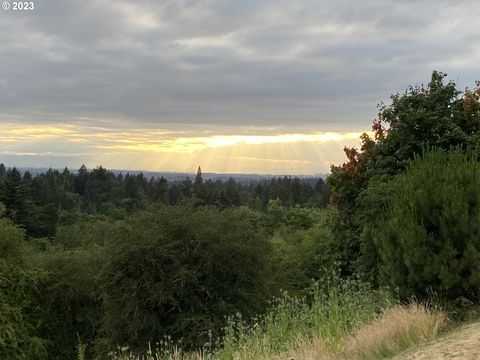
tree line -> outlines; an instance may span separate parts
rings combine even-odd
[[[115,174],[101,166],[91,170],[83,166],[77,171],[73,172],[66,168],[62,171],[51,169],[34,177],[27,171],[22,174],[16,167],[7,169],[4,164],[0,164],[0,201],[6,208],[5,215],[17,224],[25,228],[28,235],[34,237],[50,237],[54,235],[57,225],[73,224],[80,214],[101,214],[118,219],[122,219],[138,210],[144,209],[151,204],[160,203],[174,205],[191,200],[197,205],[213,205],[222,208],[233,206],[248,206],[262,211],[266,209],[269,201],[278,199],[283,206],[325,207],[329,200],[329,191],[322,178],[279,177],[268,180],[254,180],[242,183],[231,178],[226,181],[216,180],[203,180],[200,167],[193,181],[188,176],[185,180],[169,182],[163,177],[154,177],[146,178],[143,173],[133,174]]]

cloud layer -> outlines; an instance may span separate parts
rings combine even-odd
[[[78,168],[82,164],[106,164],[113,169],[140,169],[189,172],[200,164],[210,172],[288,174],[315,174],[324,173],[331,163],[341,161],[341,150],[345,144],[355,145],[361,133],[329,133],[250,135],[219,135],[204,131],[201,136],[193,132],[165,131],[137,128],[117,130],[60,124],[42,125],[27,125],[5,124],[0,139],[2,146],[0,157],[9,160],[21,161],[23,166],[38,167],[56,166],[61,167],[67,165]]]

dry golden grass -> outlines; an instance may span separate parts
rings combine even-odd
[[[338,360],[342,359],[349,360],[365,360],[380,359],[393,356],[412,346],[433,338],[446,326],[446,317],[444,313],[423,305],[413,303],[405,306],[395,306],[389,309],[372,321],[359,327],[335,345],[327,346],[321,338],[314,339],[300,336],[288,344],[288,350],[280,355],[275,355],[269,346],[267,338],[253,338],[231,353],[221,355],[205,356],[201,353],[194,353],[186,354],[174,349],[169,355],[160,356],[154,353],[143,357],[128,356],[124,355],[116,359],[120,360],[203,360],[207,359],[218,360]]]
[[[388,310],[373,322],[361,327],[350,336],[346,338],[344,346],[344,358],[352,359],[379,358],[390,356],[411,346],[435,337],[440,330],[446,325],[446,317],[443,312],[437,311],[420,304],[413,303],[407,306],[396,306]]]
[[[413,303],[407,306],[396,306],[388,310],[373,321],[360,327],[350,335],[346,337],[341,345],[334,349],[329,349],[319,340],[295,344],[296,348],[276,358],[278,360],[301,360],[362,359],[378,359],[391,356],[409,347],[435,337],[446,324],[446,317],[444,313],[419,304]]]

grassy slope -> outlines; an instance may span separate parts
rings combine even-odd
[[[475,324],[466,325],[447,333],[442,336],[419,347],[416,347],[398,355],[393,359],[398,360],[412,360],[449,359],[476,360],[480,359],[480,323],[473,323]]]
[[[360,327],[344,338],[337,348],[331,349],[326,348],[320,339],[276,358],[280,360],[300,359],[305,360],[337,360],[341,359],[364,360],[381,359],[388,358],[414,345],[435,337],[445,324],[445,315],[441,312],[436,312],[416,303],[408,306],[396,306],[388,310],[375,320]]]

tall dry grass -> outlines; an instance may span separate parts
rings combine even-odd
[[[413,303],[407,306],[395,306],[384,313],[374,321],[361,327],[351,335],[345,339],[344,353],[344,357],[350,359],[366,359],[385,358],[401,351],[411,346],[435,337],[440,330],[446,325],[446,317],[444,313],[421,304]]]
[[[444,312],[432,308],[418,303],[412,303],[405,306],[397,305],[387,310],[373,321],[359,327],[343,339],[342,346],[334,349],[326,347],[321,338],[311,342],[306,341],[295,349],[291,349],[283,355],[275,357],[275,360],[336,360],[340,359],[363,360],[380,359],[387,358],[412,346],[435,337],[446,325],[446,316]]]

